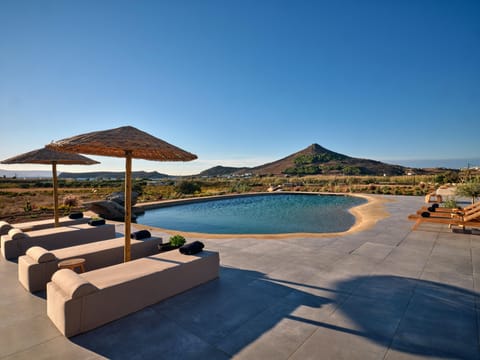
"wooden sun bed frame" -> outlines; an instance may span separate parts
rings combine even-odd
[[[45,290],[46,284],[50,281],[52,276],[58,269],[58,263],[63,260],[74,258],[81,258],[85,259],[85,271],[89,271],[121,263],[124,261],[124,238],[122,237],[50,251],[38,246],[31,247],[27,250],[26,255],[20,256],[18,260],[18,279],[25,289],[31,292],[35,292]],[[158,237],[150,237],[141,240],[131,239],[131,253],[132,259],[136,259],[156,254],[159,252],[158,245],[162,243],[162,239]]]
[[[467,215],[455,215],[455,217],[448,216],[442,217],[423,217],[417,214],[409,215],[407,219],[415,221],[415,223],[412,228],[412,230],[416,230],[419,225],[426,222],[429,223],[433,223],[446,224],[450,226],[458,226],[464,229],[464,228],[468,226],[473,227],[480,226],[480,210],[477,211]]]
[[[62,269],[53,274],[52,281],[47,284],[47,315],[63,335],[70,337],[93,329],[202,284],[217,278],[219,274],[219,252],[203,251],[194,255],[183,255],[178,251],[174,250],[81,274],[68,269]]]
[[[41,230],[31,231],[27,233],[17,229],[11,229],[7,235],[1,235],[1,252],[5,259],[13,259],[25,254],[28,249],[33,246],[40,246],[48,250],[58,249],[76,245],[84,244],[102,240],[111,239],[115,237],[115,225],[111,224],[107,224],[96,226],[92,226],[88,224],[80,224]]]

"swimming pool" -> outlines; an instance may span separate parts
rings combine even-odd
[[[241,196],[230,198],[218,198],[206,201],[164,207],[148,210],[142,215],[137,218],[137,223],[172,230],[213,234],[277,234],[300,233],[325,233],[342,232],[347,230],[355,224],[355,218],[347,209],[366,203],[367,199],[351,196],[282,193]]]

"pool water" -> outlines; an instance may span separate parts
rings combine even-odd
[[[223,199],[216,199],[202,202],[176,205],[149,210],[137,218],[137,223],[173,230],[214,234],[275,234],[307,232],[312,233],[326,233],[346,231],[355,224],[355,217],[347,211],[353,207],[365,203],[366,199],[350,196],[325,195],[311,194],[266,194],[268,195],[245,196]]]

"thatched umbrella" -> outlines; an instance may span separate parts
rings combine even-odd
[[[54,210],[54,215],[55,227],[59,226],[58,201],[58,191],[57,164],[68,165],[85,165],[98,164],[99,162],[84,156],[74,153],[70,154],[45,148],[40,149],[21,154],[17,156],[1,161],[2,164],[45,164],[52,165],[53,188]]]
[[[188,161],[196,159],[198,157],[151,135],[130,126],[126,126],[109,130],[92,132],[57,141],[46,146],[56,150],[78,153],[126,158],[125,189],[125,237],[124,260],[129,262],[130,258],[131,211],[131,192],[132,188],[131,173],[132,158],[161,161]]]

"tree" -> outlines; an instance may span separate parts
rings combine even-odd
[[[457,195],[462,196],[471,197],[472,199],[472,203],[474,203],[476,198],[480,196],[480,182],[477,178],[475,180],[464,183],[457,186],[456,193]]]

